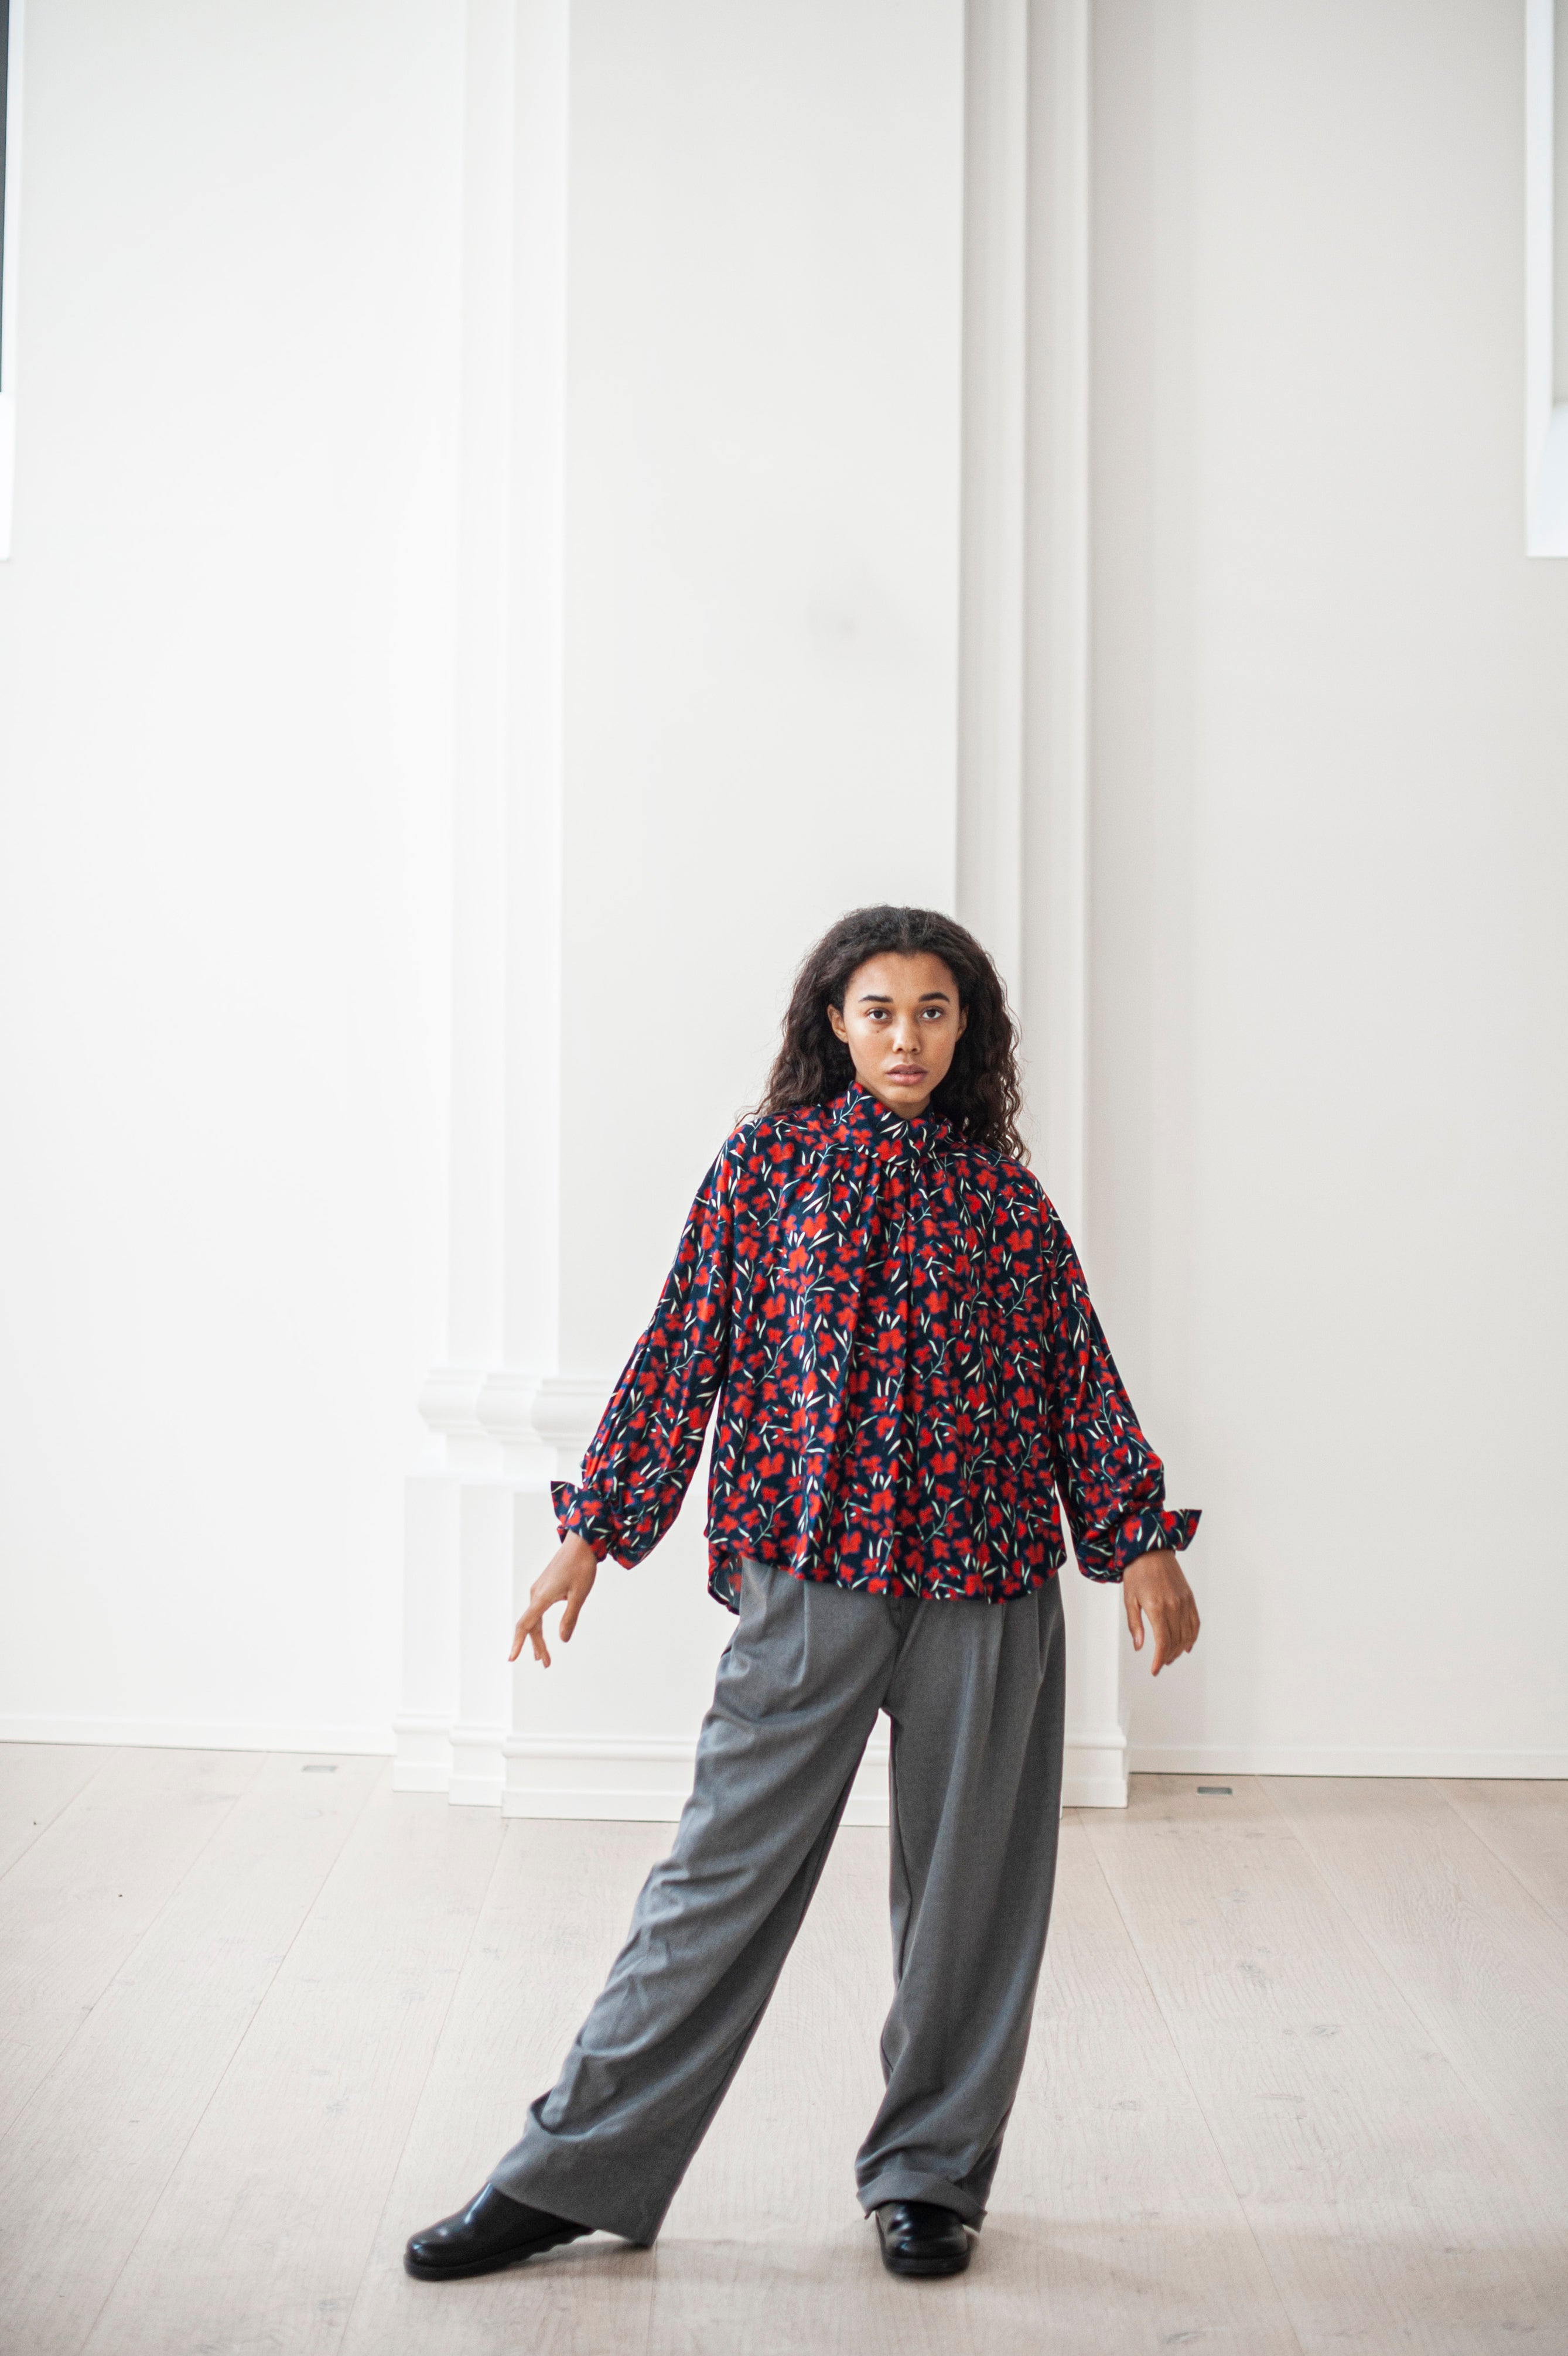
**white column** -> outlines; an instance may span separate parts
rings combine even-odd
[[[1089,846],[1089,0],[970,0],[966,38],[964,507],[958,913],[993,948],[1024,1023],[1031,1141],[1043,1182],[1085,1254],[1091,1251],[1087,1143]],[[1125,1804],[1126,1744],[1120,1595],[1069,1575],[1068,1804]]]
[[[569,15],[566,0],[472,0],[468,12],[464,234],[463,393],[456,627],[448,1357],[428,1378],[420,1405],[432,1437],[431,1462],[410,1479],[406,1519],[404,1708],[396,1727],[399,1787],[447,1789],[453,1803],[495,1804],[502,1797],[512,1688],[504,1645],[517,1593],[553,1534],[547,1484],[559,1459],[575,1454],[603,1400],[599,1383],[589,1404],[559,1381],[562,721]]]
[[[1031,561],[1028,752],[1032,787],[1026,859],[1033,908],[1030,1026],[1047,1044],[1039,1090],[1045,1177],[1093,1278],[1093,1177],[1089,1166],[1087,1105],[1092,1030],[1088,991],[1092,755],[1090,737],[1090,238],[1091,0],[1033,0],[1031,236],[1029,550]],[[1127,1796],[1126,1643],[1120,1590],[1071,1577],[1068,1589],[1069,1687],[1064,1804],[1125,1806]]]

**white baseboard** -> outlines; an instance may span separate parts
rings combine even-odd
[[[502,1810],[507,1817],[677,1822],[688,1796],[695,1766],[696,1742],[673,1740],[509,1736],[504,1745],[507,1774]],[[887,1744],[886,1739],[872,1740],[864,1757],[842,1821],[848,1826],[887,1826]]]
[[[310,1726],[272,1722],[234,1722],[0,1714],[0,1740],[49,1744],[73,1744],[359,1755],[390,1755],[393,1746],[389,1727]]]
[[[1434,1778],[1488,1780],[1568,1780],[1568,1750],[1517,1751],[1420,1748],[1245,1745],[1163,1746],[1133,1743],[1128,1760],[1133,1773]]]
[[[1076,1737],[1069,1736],[1064,1744],[1061,1805],[1065,1808],[1093,1807],[1125,1808],[1128,1799],[1126,1740],[1119,1725],[1080,1728]]]
[[[510,1817],[676,1822],[689,1793],[696,1756],[693,1741],[510,1736],[504,1742],[507,1772],[502,1813]],[[1063,1805],[1125,1807],[1125,1746],[1117,1740],[1069,1745],[1065,1762]],[[888,1742],[874,1737],[865,1754],[842,1821],[849,1826],[886,1826],[889,1820],[887,1788]],[[399,1768],[400,1788],[439,1789],[437,1783],[411,1781],[415,1768]]]

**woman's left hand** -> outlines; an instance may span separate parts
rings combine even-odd
[[[1151,1676],[1194,1647],[1200,1626],[1195,1598],[1173,1551],[1162,1548],[1145,1554],[1127,1567],[1123,1579],[1125,1608],[1136,1651],[1142,1651],[1145,1640],[1144,1617],[1153,1632],[1155,1646]]]

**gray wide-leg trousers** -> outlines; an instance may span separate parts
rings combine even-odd
[[[723,1657],[698,1748],[694,1785],[668,1858],[652,1870],[636,1903],[628,1937],[551,2090],[531,2104],[523,2136],[489,2179],[503,2194],[645,2245],[654,2240],[678,2184],[752,2040],[812,1897],[879,1709],[891,1719],[890,1847],[895,1996],[880,2040],[886,2094],[856,2161],[862,2208],[901,2198],[935,2201],[980,2224],[1023,2062],[1050,1913],[1061,1805],[1064,1637],[1059,1580],[1006,1603],[913,1601],[816,1584],[748,1560],[739,1623]]]

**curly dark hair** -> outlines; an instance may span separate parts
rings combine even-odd
[[[944,961],[954,977],[967,1022],[948,1073],[932,1098],[932,1108],[966,1137],[1023,1162],[1029,1156],[1016,1123],[1021,1099],[1016,1063],[1019,1035],[1001,979],[989,955],[967,930],[941,913],[912,907],[876,905],[852,911],[838,920],[808,953],[797,972],[776,1057],[761,1108],[765,1115],[828,1100],[843,1092],[853,1077],[852,1055],[830,1027],[827,1007],[842,1009],[848,982],[859,967],[876,956],[933,954]]]

